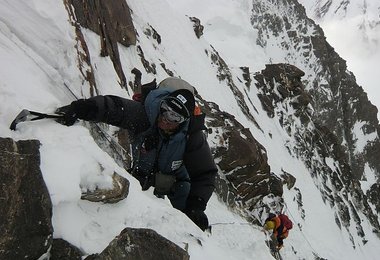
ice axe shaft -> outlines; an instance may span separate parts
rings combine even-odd
[[[50,114],[42,113],[34,111],[26,110],[28,109],[23,109],[15,118],[12,122],[10,126],[10,129],[14,131],[15,130],[18,123],[28,121],[33,121],[48,118],[56,119],[63,118],[63,115]]]

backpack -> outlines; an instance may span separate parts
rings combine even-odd
[[[154,81],[141,85],[139,90],[133,94],[132,99],[139,102],[144,103],[147,95],[149,94],[149,92],[157,88],[157,86],[156,79],[152,80]]]
[[[293,225],[292,221],[289,219],[287,215],[283,214],[279,214],[278,217],[280,218],[281,222],[286,228],[288,230],[292,229]]]

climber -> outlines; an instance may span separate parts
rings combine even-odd
[[[293,225],[290,219],[284,214],[279,214],[278,216],[274,215],[276,214],[270,213],[268,217],[265,221],[264,228],[267,231],[272,231],[272,237],[273,239],[276,243],[276,249],[279,250],[283,247],[283,240],[288,237],[289,231],[292,227]]]
[[[133,163],[130,172],[141,184],[142,190],[146,190],[153,186],[155,196],[163,198],[166,194],[173,207],[185,213],[198,227],[204,231],[209,228],[208,218],[204,212],[214,189],[215,178],[217,171],[206,137],[202,130],[206,130],[204,123],[205,114],[196,114],[192,111],[200,111],[195,107],[194,89],[190,84],[181,79],[172,77],[164,80],[155,88],[151,89],[143,99],[138,101],[110,95],[93,97],[88,99],[80,99],[57,109],[55,113],[63,115],[62,125],[72,126],[79,119],[95,122],[101,122],[127,129],[131,138]]]

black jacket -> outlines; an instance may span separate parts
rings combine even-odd
[[[187,203],[188,209],[196,209],[205,210],[206,205],[214,190],[215,176],[217,172],[217,168],[214,162],[206,137],[203,132],[205,128],[204,123],[204,115],[191,117],[190,126],[188,132],[188,136],[184,158],[184,164],[190,176],[191,188]],[[78,118],[89,121],[102,122],[126,129],[131,134],[132,138],[137,135],[149,129],[151,125],[145,110],[143,103],[115,96],[97,96],[86,100],[82,100],[75,101],[71,104]]]

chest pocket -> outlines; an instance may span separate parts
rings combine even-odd
[[[174,138],[163,141],[159,147],[158,160],[158,171],[155,175],[155,193],[159,195],[167,195],[174,191],[172,189],[176,181],[182,178],[182,174],[188,172],[183,170],[183,157],[185,149],[186,140],[179,140]]]
[[[175,138],[171,138],[164,141],[159,145],[158,158],[158,170],[166,174],[174,174],[183,164],[183,158],[186,146],[186,138],[179,140]]]

